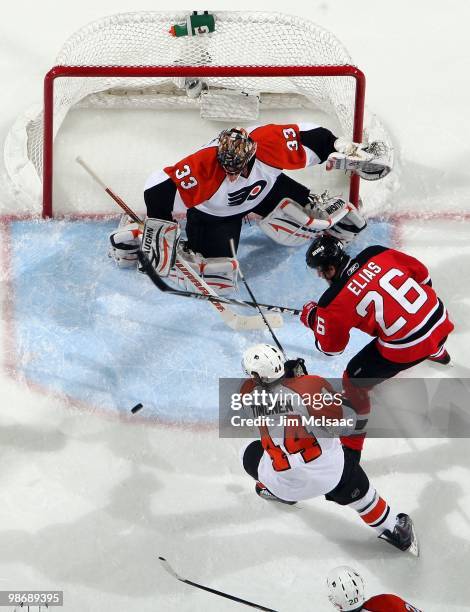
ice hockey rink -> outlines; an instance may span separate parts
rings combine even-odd
[[[332,610],[324,581],[333,566],[349,564],[365,577],[368,594],[397,593],[425,612],[470,610],[470,464],[468,439],[367,440],[362,463],[375,487],[395,511],[411,514],[420,540],[421,555],[417,560],[380,542],[353,512],[317,498],[292,507],[266,503],[254,494],[254,484],[240,467],[239,452],[244,440],[219,439],[217,427],[217,384],[220,376],[241,376],[241,352],[253,343],[271,340],[266,332],[235,332],[225,327],[206,303],[161,294],[143,275],[115,268],[106,255],[108,234],[117,224],[105,195],[72,165],[76,154],[87,158],[128,199],[151,171],[182,156],[217,133],[221,125],[204,123],[193,113],[143,114],[135,125],[129,113],[74,111],[64,124],[56,143],[57,172],[77,195],[71,207],[58,183],[55,203],[74,220],[39,221],[11,188],[0,161],[1,310],[0,429],[0,590],[63,590],[65,612],[242,610],[241,605],[181,584],[162,570],[157,557],[162,554],[186,578],[283,612]],[[21,0],[4,7],[1,34],[3,91],[0,100],[0,134],[2,142],[18,114],[41,101],[42,81],[64,41],[78,28],[102,16],[135,10],[205,9],[270,10],[300,15],[334,32],[367,76],[366,102],[380,118],[393,138],[397,169],[389,178],[368,187],[364,202],[370,225],[353,249],[379,243],[399,248],[424,261],[456,327],[447,344],[454,366],[446,368],[424,363],[413,370],[413,376],[470,378],[470,174],[466,165],[470,152],[468,123],[470,55],[464,43],[470,18],[470,8],[463,0],[366,4],[313,0],[306,9],[298,2],[218,2],[210,7],[142,1],[138,7],[125,0],[88,0],[67,6],[47,1],[32,5]],[[258,300],[298,307],[321,294],[325,286],[305,268],[303,251],[281,249],[248,224],[242,231],[240,262]],[[334,378],[368,338],[358,332],[342,357],[332,359],[315,352],[310,334],[296,319],[285,317],[279,337],[289,355],[305,357],[310,372]],[[318,172],[294,175],[320,191],[326,176]],[[155,131],[155,150],[141,145],[150,128]],[[290,111],[277,120],[295,121],[298,115]],[[145,407],[135,416],[129,410],[140,401]],[[134,202],[141,214],[144,202]]]

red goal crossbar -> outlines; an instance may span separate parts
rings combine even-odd
[[[255,77],[348,77],[355,78],[355,102],[352,139],[356,142],[362,142],[365,96],[365,76],[362,71],[352,65],[310,66],[62,66],[58,65],[52,68],[46,75],[44,81],[44,119],[43,152],[43,218],[53,217],[53,207],[52,203],[53,193],[54,85],[56,78],[137,77],[195,77],[202,76],[234,77],[238,76]],[[350,181],[350,202],[357,204],[359,196],[359,176],[353,175]]]

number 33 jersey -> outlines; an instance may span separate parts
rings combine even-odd
[[[217,138],[200,149],[184,158],[174,165],[166,167],[148,178],[145,189],[149,189],[170,178],[176,187],[174,205],[177,212],[196,207],[201,211],[215,216],[224,217],[248,212],[261,203],[271,190],[283,169],[294,170],[321,163],[320,151],[324,145],[321,135],[315,137],[318,126],[309,123],[283,125],[273,124],[248,128],[249,135],[257,144],[256,154],[249,166],[250,170],[247,176],[240,175],[235,182],[230,182],[225,172],[217,159],[218,142]],[[311,134],[308,140],[314,142],[318,139],[319,154],[307,146],[302,145],[302,134],[307,133]]]
[[[365,249],[350,261],[341,275],[320,298],[313,326],[317,348],[328,355],[339,355],[348,344],[351,328],[357,328],[377,338],[377,349],[385,358],[397,363],[409,363],[423,359],[438,351],[439,347],[454,327],[443,304],[432,287],[428,270],[419,260],[402,252],[381,246],[372,246]]]

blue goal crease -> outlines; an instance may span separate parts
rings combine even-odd
[[[143,403],[146,417],[155,417],[160,421],[189,423],[216,422],[218,415],[218,378],[243,376],[240,365],[242,352],[253,343],[271,341],[266,331],[236,332],[226,327],[208,304],[161,293],[145,277],[134,270],[120,269],[107,257],[108,235],[116,226],[114,221],[47,221],[47,232],[42,221],[11,221],[12,253],[12,311],[17,370],[30,381],[52,392],[57,392],[97,409],[127,413],[137,403]],[[317,299],[326,288],[325,283],[305,267],[305,249],[291,249],[275,245],[254,226],[243,228],[238,257],[258,301],[298,307],[312,299]],[[277,334],[288,355],[304,357],[310,372],[327,377],[340,377],[347,362],[368,340],[368,336],[354,332],[347,350],[339,358],[328,358],[314,349],[311,333],[294,317],[284,316],[284,325]],[[393,227],[386,221],[372,221],[356,241],[352,253],[372,244],[393,245]],[[242,289],[239,295],[249,298]]]

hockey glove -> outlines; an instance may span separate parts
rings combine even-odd
[[[305,365],[305,360],[302,358],[298,358],[294,359],[287,360],[284,364],[285,376],[288,378],[293,378],[308,375],[307,369]]]
[[[178,223],[172,221],[162,220],[154,218],[148,218],[145,223],[142,239],[142,251],[158,275],[164,277],[168,276],[176,258],[176,252],[181,232]],[[138,270],[143,271],[141,265]]]
[[[317,303],[314,301],[310,301],[304,305],[300,317],[301,322],[308,328],[313,329],[317,306]]]
[[[339,137],[335,142],[334,145],[337,152],[331,153],[327,159],[326,170],[329,171],[334,169],[350,171],[358,175],[365,180],[378,180],[388,175],[391,170],[391,152],[388,146],[383,142],[377,141],[367,144],[355,143]]]

